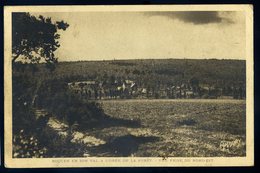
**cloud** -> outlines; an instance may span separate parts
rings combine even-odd
[[[207,11],[186,11],[170,12],[167,11],[163,12],[149,12],[145,13],[145,15],[152,16],[164,16],[174,20],[176,20],[176,19],[186,23],[192,23],[196,25],[206,24],[215,23],[219,23],[223,22],[228,23],[233,23],[232,20],[224,15],[222,14],[228,14],[228,12]]]

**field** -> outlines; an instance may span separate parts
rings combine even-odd
[[[88,148],[89,156],[125,156],[148,157],[198,157],[203,156],[207,157],[236,156],[245,156],[246,152],[245,148],[246,132],[246,108],[244,100],[109,100],[100,102],[106,114],[114,118],[127,120],[128,123],[117,123],[104,126],[99,128],[97,127],[85,132],[105,141],[104,144]]]

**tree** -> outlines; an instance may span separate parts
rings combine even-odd
[[[189,82],[191,86],[194,91],[194,92],[198,92],[199,86],[199,79],[195,77],[192,77]]]
[[[63,21],[59,21],[54,23],[52,22],[51,18],[46,18],[42,16],[36,17],[28,13],[12,13],[12,59],[13,69],[17,70],[17,67],[22,66],[25,61],[30,67],[35,67],[31,70],[34,72],[36,67],[33,65],[41,62],[45,62],[47,67],[52,71],[53,71],[55,67],[54,64],[57,63],[57,59],[54,54],[55,50],[60,46],[58,40],[60,37],[57,30],[61,30],[65,31],[69,26],[68,24]],[[19,84],[19,78],[23,77],[24,80],[28,79],[28,74],[13,73],[13,86],[18,87],[17,90],[13,90],[13,96],[17,94],[19,90],[24,91],[22,88],[35,88],[28,92],[23,92],[28,95],[28,99],[32,98],[33,92],[35,96],[38,90],[42,83],[42,80],[35,79],[30,77],[30,82]],[[19,95],[16,96],[19,98]]]
[[[13,13],[12,16],[12,63],[17,62],[18,58],[22,61],[27,62],[31,64],[36,64],[40,62],[45,62],[48,67],[52,68],[52,65],[56,63],[58,59],[55,57],[54,53],[60,46],[58,39],[60,38],[60,34],[57,34],[58,30],[62,30],[65,31],[70,25],[62,21],[58,21],[54,23],[52,22],[51,18],[46,18],[40,15],[38,18],[28,13]]]

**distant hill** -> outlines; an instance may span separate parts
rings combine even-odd
[[[186,82],[195,77],[201,84],[216,85],[245,85],[246,77],[246,62],[243,60],[218,60],[214,59],[206,60],[178,59],[168,59],[158,60],[151,59],[147,60],[123,60],[101,61],[91,61],[69,62],[59,62],[53,76],[60,78],[65,78],[69,81],[80,80],[85,80],[89,79],[94,80],[106,80],[106,78],[117,78],[130,79],[142,82],[160,82],[164,84],[174,84],[182,82]]]
[[[99,92],[111,92],[119,87],[125,87],[126,83],[130,81],[134,84],[136,92],[140,92],[136,97],[143,96],[142,93],[147,93],[146,97],[150,97],[161,98],[167,97],[172,98],[185,98],[189,94],[197,98],[214,98],[223,96],[227,96],[235,98],[245,98],[246,84],[246,62],[243,60],[218,60],[214,59],[206,60],[176,59],[168,59],[158,60],[151,59],[147,60],[121,60],[99,61],[59,62],[53,72],[48,71],[44,64],[40,64],[33,68],[28,68],[32,65],[20,65],[20,71],[17,67],[13,72],[13,79],[20,81],[18,84],[24,82],[23,78],[30,79],[30,84],[26,84],[27,89],[32,88],[31,90],[37,90],[37,85],[42,84],[40,85],[46,84],[45,89],[56,88],[53,90],[57,91],[67,87],[69,83],[74,84],[91,81],[97,84],[94,88],[93,92],[97,96]],[[134,89],[127,87],[129,91],[124,95],[131,97],[133,96],[130,91]],[[74,91],[77,92],[83,92],[83,87],[82,85],[80,91]],[[176,93],[176,96],[173,96],[172,92]],[[30,85],[35,86],[33,89]],[[99,90],[103,87],[102,91]],[[74,88],[77,90],[80,88]],[[119,94],[119,96],[124,96]]]
[[[197,82],[201,85],[204,85],[224,87],[240,86],[245,87],[246,82],[246,64],[245,60],[228,60],[206,59],[202,60],[184,59],[149,59],[145,60],[120,60],[98,61],[89,61],[67,62],[59,62],[54,72],[50,73],[47,71],[43,64],[37,66],[39,70],[32,76],[39,78],[48,78],[60,80],[67,82],[71,82],[85,80],[107,81],[116,79],[119,80],[123,80],[128,79],[133,80],[140,84],[145,86],[150,85],[156,85],[160,84],[165,85],[178,85],[184,83],[188,83],[192,80]],[[22,70],[26,73],[26,71]]]

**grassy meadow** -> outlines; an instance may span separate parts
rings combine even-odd
[[[245,120],[246,116],[244,100],[109,100],[100,102],[106,114],[112,117],[131,121],[128,125],[120,124],[104,127],[106,128],[93,128],[87,132],[105,141],[107,144],[89,149],[90,155],[107,156],[129,156],[146,157],[150,156],[157,157],[203,157],[240,156],[245,156],[246,125]],[[131,126],[131,122],[138,122],[138,126]]]

